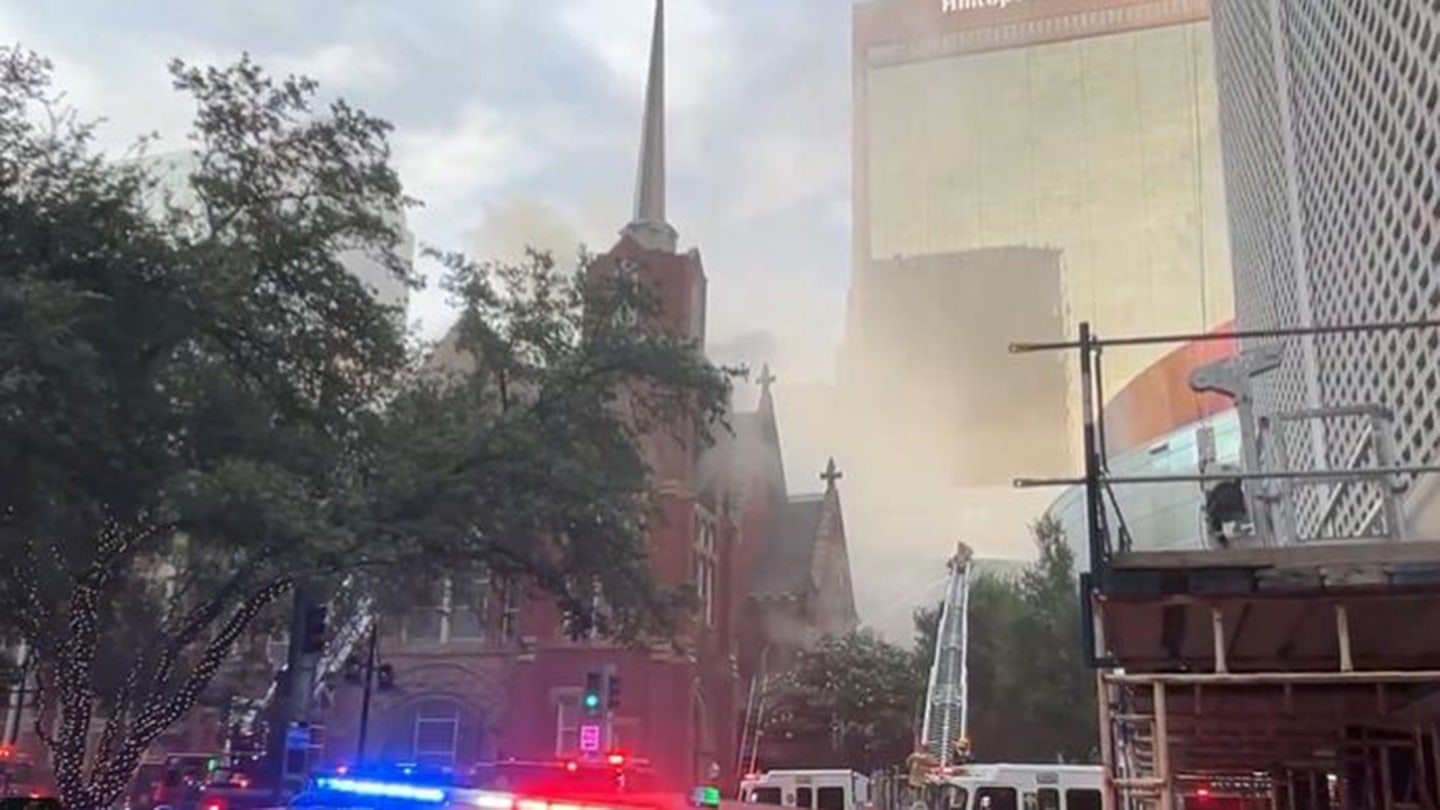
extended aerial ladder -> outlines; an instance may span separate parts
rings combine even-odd
[[[943,770],[953,765],[962,764],[969,757],[968,724],[968,680],[967,676],[969,587],[973,553],[962,541],[948,564],[949,575],[937,631],[936,644],[926,695],[921,740],[931,767]]]
[[[353,592],[357,584],[347,578],[332,603],[332,611],[336,607],[343,607],[345,618],[336,628],[324,651],[310,668],[302,668],[301,676],[307,680],[303,693],[307,696],[306,707],[296,707],[301,718],[308,714],[307,707],[326,707],[331,699],[335,676],[340,673],[357,648],[369,634],[376,618],[374,601],[366,594]],[[263,697],[246,701],[238,701],[235,707],[237,724],[242,733],[249,734],[257,727],[257,723],[271,711],[280,681],[277,672]],[[323,726],[311,723],[310,747],[314,752],[323,747]]]

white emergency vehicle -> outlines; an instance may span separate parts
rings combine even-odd
[[[820,810],[868,810],[872,802],[870,778],[848,770],[774,770],[746,777],[741,783],[741,800],[745,803]]]
[[[948,769],[944,775],[932,777],[932,785],[938,795],[937,810],[1101,810],[1102,770],[1099,766],[1079,766],[1012,764],[971,764]]]

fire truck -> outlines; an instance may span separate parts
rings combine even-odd
[[[648,763],[613,753],[598,760],[568,761],[526,761],[510,760],[480,764],[464,773],[405,765],[345,769],[314,775],[305,789],[287,805],[295,810],[681,810],[727,810],[715,788],[699,788],[687,794],[663,791]]]
[[[39,798],[53,796],[54,792],[41,774],[35,763],[34,758],[7,745],[0,745],[0,797]]]

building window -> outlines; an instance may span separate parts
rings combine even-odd
[[[476,579],[463,578],[451,581],[447,601],[447,640],[482,640],[485,636],[485,624],[489,598],[490,580],[488,574]]]
[[[483,640],[491,586],[489,575],[483,575],[478,578],[447,578],[435,584],[428,597],[428,604],[414,608],[407,614],[404,627],[405,641],[412,643],[447,643],[461,641]]]
[[[451,700],[436,699],[424,701],[417,707],[414,734],[413,759],[417,765],[429,767],[454,767],[459,731],[460,715],[458,706]]]
[[[617,263],[615,273],[617,287],[626,289],[625,295],[635,295],[639,285],[637,263],[627,258],[622,258]],[[616,313],[616,320],[621,327],[635,327],[638,323],[638,315],[633,306],[628,299],[619,304]]]
[[[602,586],[598,578],[591,582],[591,594],[589,608],[589,624],[585,627],[580,627],[580,617],[576,611],[566,610],[562,618],[565,632],[568,638],[577,639],[583,638],[594,641],[600,638],[599,618],[605,615],[608,610],[608,604],[604,598]]]
[[[556,731],[555,756],[560,757],[572,756],[579,751],[579,733],[580,717],[579,696],[578,692],[567,692],[556,697]]]
[[[499,585],[500,593],[500,626],[499,631],[500,639],[504,641],[512,641],[518,638],[520,631],[521,601],[523,585],[514,578],[508,577],[501,580]]]
[[[694,580],[705,624],[709,626],[714,625],[716,593],[716,572],[718,565],[718,557],[716,543],[715,520],[709,512],[696,506],[696,519],[694,557],[695,561]]]

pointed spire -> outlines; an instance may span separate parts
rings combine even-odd
[[[826,470],[819,476],[826,484],[826,491],[829,492],[835,490],[837,481],[843,478],[844,474],[839,470],[835,460],[832,456],[828,462]]]
[[[637,180],[634,220],[621,231],[647,249],[674,253],[677,247],[678,235],[666,220],[665,116],[664,15],[664,0],[656,0],[656,5]]]

